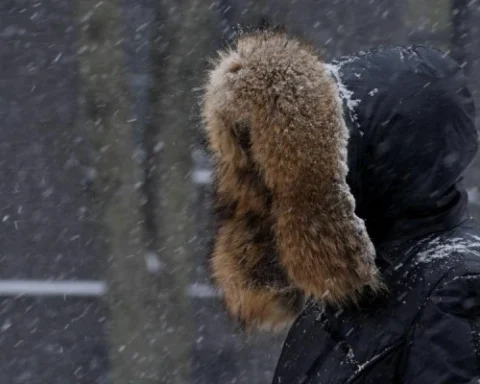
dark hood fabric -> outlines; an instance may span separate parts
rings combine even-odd
[[[474,157],[478,147],[474,103],[466,84],[466,80],[459,65],[440,51],[426,47],[390,47],[364,52],[334,62],[340,81],[349,92],[344,93],[351,130],[349,153],[349,182],[357,203],[357,214],[365,220],[370,235],[376,245],[419,236],[453,227],[467,218],[466,210],[467,198],[460,181],[462,174]]]
[[[454,384],[472,384],[480,381],[480,228],[468,215],[466,194],[461,184],[462,175],[476,153],[478,142],[474,119],[474,104],[460,67],[443,53],[426,47],[388,47],[357,54],[332,63],[332,73],[337,77],[350,125],[349,160],[349,184],[356,199],[358,215],[363,218],[377,250],[377,259],[387,290],[382,296],[366,297],[356,306],[346,307],[340,310],[311,303],[293,325],[286,340],[275,373],[273,384]]]

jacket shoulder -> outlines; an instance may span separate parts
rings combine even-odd
[[[402,374],[404,382],[412,384],[431,382],[442,384],[468,382],[480,376],[480,264],[478,260],[470,258],[471,254],[467,254],[457,262],[457,268],[451,269],[437,285],[427,300],[409,334],[407,360],[400,366],[404,367]]]

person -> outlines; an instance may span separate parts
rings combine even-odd
[[[293,325],[285,342],[275,373],[273,384],[298,383],[342,383],[455,384],[480,382],[480,228],[468,213],[466,192],[461,182],[463,173],[476,154],[478,144],[474,103],[461,67],[444,53],[425,46],[383,47],[360,53],[335,61],[331,67],[343,96],[350,135],[348,150],[349,173],[347,180],[356,201],[356,212],[364,221],[377,253],[376,263],[388,291],[381,295],[367,297],[356,306],[345,306],[341,310],[310,303]]]
[[[241,36],[236,46],[221,54],[209,76],[204,99],[203,113],[209,144],[215,163],[215,202],[217,210],[217,230],[210,264],[215,281],[222,291],[227,309],[245,325],[263,329],[276,329],[292,323],[276,368],[272,384],[472,384],[480,381],[480,228],[469,215],[462,175],[475,156],[478,145],[474,103],[461,67],[441,51],[423,46],[378,48],[326,63],[308,45],[281,32],[265,30]]]

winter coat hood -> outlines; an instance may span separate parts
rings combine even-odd
[[[476,154],[478,142],[475,120],[475,107],[461,67],[453,60],[438,50],[421,46],[408,47],[388,47],[371,50],[337,60],[330,67],[339,82],[346,107],[351,136],[349,143],[349,169],[348,182],[355,197],[357,206],[356,213],[366,221],[368,232],[377,248],[382,244],[401,241],[452,228],[468,217],[466,208],[467,198],[461,183],[461,176]]]
[[[374,260],[375,252],[362,220],[354,214],[355,203],[346,181],[348,131],[343,116],[342,102],[337,85],[329,69],[310,46],[281,32],[264,31],[241,36],[234,48],[220,53],[208,78],[203,101],[203,114],[208,141],[215,163],[216,180],[214,205],[217,212],[217,228],[214,247],[210,263],[214,279],[223,292],[226,305],[232,314],[249,326],[275,328],[289,324],[302,309],[305,298],[312,296],[320,303],[337,305],[356,300],[365,288],[379,289],[380,284]]]

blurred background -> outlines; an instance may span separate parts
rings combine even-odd
[[[264,17],[312,40],[326,59],[382,44],[429,44],[445,50],[463,65],[480,107],[480,0],[112,0],[0,0],[0,384],[105,384],[161,384],[270,383],[284,335],[246,335],[224,314],[220,299],[210,284],[205,266],[212,226],[209,205],[210,163],[203,149],[198,103],[208,58],[234,38],[238,24],[255,25]],[[480,219],[480,162],[471,167],[466,179],[473,214]]]

